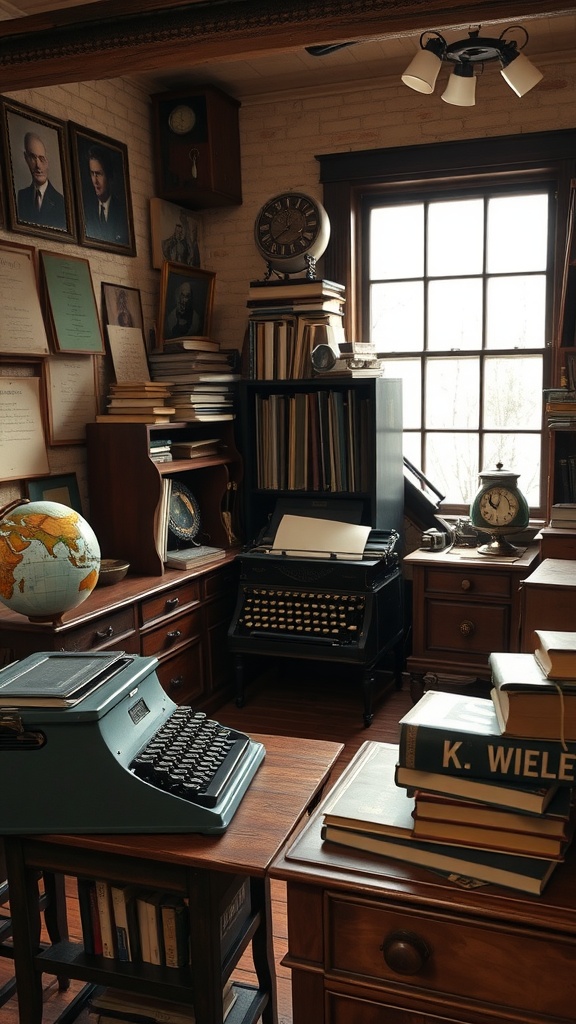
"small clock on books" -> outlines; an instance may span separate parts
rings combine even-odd
[[[330,224],[327,212],[318,200],[299,192],[285,192],[272,197],[260,209],[255,220],[254,235],[256,245],[260,253],[267,262],[267,280],[275,270],[287,275],[298,274],[305,270],[307,279],[315,279],[316,262],[324,253],[330,237]]]
[[[490,534],[490,541],[478,549],[480,553],[500,557],[518,555],[518,549],[505,538],[504,534],[524,531],[529,524],[529,510],[527,502],[517,485],[519,475],[503,468],[502,463],[498,463],[494,470],[485,470],[479,474],[481,485],[470,506],[470,520],[477,530]]]

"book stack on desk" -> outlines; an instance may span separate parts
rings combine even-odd
[[[400,746],[380,744],[368,747],[345,791],[324,815],[323,836],[324,840],[440,871],[461,882],[496,883],[534,894],[541,893],[557,865],[564,860],[575,830],[574,787],[576,779],[576,675],[560,680],[551,676],[571,672],[569,657],[563,663],[558,645],[572,643],[576,636],[538,631],[538,655],[543,657],[542,668],[535,654],[496,653],[490,656],[493,684],[490,699],[429,690],[400,721]]]

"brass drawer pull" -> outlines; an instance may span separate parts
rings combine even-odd
[[[169,686],[170,690],[176,690],[180,689],[183,685],[184,678],[181,674],[180,676],[172,677],[169,682]]]
[[[384,960],[390,969],[399,974],[414,975],[421,971],[430,955],[430,951],[423,940],[416,934],[405,931],[399,931],[393,933],[385,940],[380,948],[383,953]]]
[[[178,597],[174,597],[166,600],[166,609],[171,610],[179,606],[180,601]]]
[[[180,630],[175,630],[168,632],[166,638],[168,642],[173,643],[181,637],[182,633]]]
[[[472,589],[472,581],[468,579],[463,579],[461,582],[461,589],[466,592]]]
[[[113,636],[114,631],[112,626],[108,626],[106,630],[98,630],[94,633],[97,640],[103,640],[109,638]]]
[[[460,625],[459,629],[460,633],[463,637],[470,637],[474,634],[475,630],[475,626],[473,622],[469,620],[464,620]]]

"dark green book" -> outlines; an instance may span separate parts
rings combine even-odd
[[[574,785],[576,781],[576,742],[568,742],[565,746],[558,740],[517,738],[502,735],[492,700],[452,693],[428,691],[400,721],[399,764],[404,767],[451,775],[483,779],[503,780],[533,785]]]

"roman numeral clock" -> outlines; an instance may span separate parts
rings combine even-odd
[[[318,201],[307,195],[299,192],[285,192],[272,197],[261,207],[255,220],[254,233],[256,246],[267,264],[266,280],[276,271],[286,277],[306,270],[306,278],[315,279],[316,260],[320,258],[327,247],[330,235],[330,223],[326,210]]]

